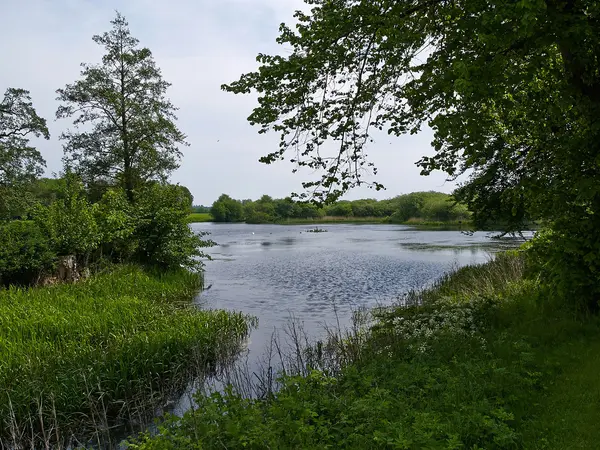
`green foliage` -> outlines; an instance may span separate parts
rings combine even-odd
[[[102,257],[106,257],[115,262],[120,262],[131,261],[138,249],[139,243],[134,234],[139,223],[134,213],[135,209],[129,203],[123,190],[112,189],[105,192],[100,201],[95,206],[95,218],[100,234],[100,248]]]
[[[29,181],[42,174],[45,163],[40,153],[34,148],[28,146],[28,135],[50,139],[45,119],[38,116],[31,102],[31,98],[28,91],[22,89],[8,88],[0,104],[0,185],[6,185],[26,180]]]
[[[347,201],[340,201],[333,204],[325,208],[326,215],[331,216],[345,217],[349,217],[353,215],[353,211],[352,204]]]
[[[47,237],[36,223],[31,221],[13,221],[0,225],[0,284],[6,285],[17,284],[28,284],[36,280],[44,273],[51,270],[56,258],[56,254],[53,250]]]
[[[203,263],[198,259],[206,256],[201,249],[213,245],[211,241],[201,240],[206,233],[195,234],[188,225],[189,205],[189,199],[179,186],[169,185],[152,184],[141,192],[134,206],[134,215],[135,229],[133,236],[137,243],[134,259],[140,263],[163,268],[170,268],[185,267],[191,269],[199,269]]]
[[[181,190],[182,194],[186,199],[186,203],[188,207],[188,212],[192,212],[193,204],[193,196],[188,188],[184,186],[177,184],[176,186]]]
[[[390,217],[390,222],[403,223],[412,219],[422,219],[426,221],[437,222],[449,222],[469,219],[470,214],[465,205],[455,203],[450,195],[436,192],[417,192],[409,194],[403,195],[390,200],[393,204],[395,211]]]
[[[84,131],[62,133],[61,137],[65,142],[65,164],[75,169],[89,182],[111,180],[124,188],[130,201],[134,199],[134,190],[150,180],[165,181],[168,174],[178,167],[181,154],[178,145],[186,145],[185,136],[176,126],[175,108],[165,96],[170,84],[164,81],[149,49],[138,47],[139,41],[131,36],[126,20],[119,13],[111,23],[113,27],[111,31],[93,37],[94,42],[104,47],[105,51],[101,64],[93,65],[84,64],[80,80],[57,91],[59,99],[62,103],[56,114],[58,118],[75,118],[74,123],[77,129],[82,124]]]
[[[167,270],[184,267],[194,270],[202,267],[201,258],[206,256],[201,249],[213,244],[201,238],[207,233],[194,234],[188,226],[188,214],[191,203],[188,190],[176,185],[150,183],[139,192],[139,197],[132,205],[122,189],[114,188],[106,190],[99,202],[93,204],[88,201],[87,191],[77,175],[70,173],[58,181],[57,197],[47,206],[39,204],[33,214],[37,229],[53,253],[62,256],[75,255],[82,268],[105,260],[116,262],[134,262]],[[31,257],[32,268],[36,263],[35,254],[24,252]],[[22,260],[11,262],[7,260],[6,264],[23,264]],[[27,233],[21,238],[26,242],[29,237]],[[14,227],[15,232],[21,229]]]
[[[551,287],[556,294],[569,299],[582,308],[596,312],[600,310],[600,238],[590,227],[594,227],[593,223],[582,223],[578,231],[572,229],[568,231],[548,230],[538,233],[534,239],[527,244],[528,253],[533,271],[538,274],[544,282]]]
[[[244,220],[248,223],[273,223],[290,221],[325,220],[331,220],[337,217],[350,218],[379,218],[383,220],[389,216],[391,222],[404,223],[412,219],[422,219],[434,222],[445,222],[469,220],[470,214],[464,205],[456,203],[450,195],[437,192],[416,192],[385,200],[365,199],[350,201],[340,201],[332,203],[323,208],[308,202],[295,202],[291,198],[279,199],[274,199],[267,195],[262,196],[258,201],[246,200],[239,202],[224,194],[213,204],[212,213],[217,214],[215,221],[225,222],[240,221]],[[240,216],[239,204],[243,205]],[[230,219],[235,216],[235,220]]]
[[[237,94],[258,93],[258,104],[247,119],[263,133],[273,129],[280,134],[280,148],[261,158],[267,164],[287,158],[296,166],[311,168],[321,176],[302,185],[320,201],[337,199],[349,189],[364,182],[363,175],[370,164],[365,151],[376,129],[395,136],[418,132],[425,124],[433,130],[435,155],[422,157],[418,164],[424,175],[441,169],[453,180],[462,175],[469,176],[454,194],[471,211],[474,224],[481,229],[500,223],[507,232],[523,230],[533,219],[549,223],[554,233],[547,235],[548,249],[557,249],[550,275],[555,285],[577,286],[588,304],[596,304],[598,289],[587,290],[585,286],[597,285],[597,257],[600,240],[600,121],[600,80],[597,69],[600,58],[600,1],[523,0],[518,2],[470,0],[462,2],[428,1],[310,0],[311,11],[295,13],[295,28],[282,24],[277,42],[289,49],[285,56],[258,55],[259,68],[222,88]],[[568,255],[561,267],[560,252]]]
[[[31,183],[29,190],[35,199],[36,202],[44,206],[48,206],[58,199],[63,197],[64,191],[62,184],[62,180],[59,178],[38,178]]]
[[[561,303],[550,304],[547,300],[548,291],[535,282],[523,279],[524,264],[521,256],[505,255],[487,265],[464,268],[442,280],[431,290],[409,294],[409,305],[377,310],[375,324],[352,361],[338,370],[308,371],[308,376],[286,376],[281,391],[261,399],[245,399],[230,389],[210,396],[197,395],[198,407],[179,418],[171,417],[161,425],[157,435],[144,435],[129,448],[139,449],[203,448],[258,449],[326,448],[479,449],[502,449],[523,448],[523,431],[543,412],[536,408],[537,399],[553,383],[573,344],[587,335],[600,339],[600,325],[596,318],[584,324]]]
[[[45,119],[38,116],[31,102],[29,91],[21,89],[8,88],[0,102],[0,219],[5,219],[25,214],[29,204],[23,193],[24,186],[43,173],[45,162],[38,150],[33,147],[29,146],[28,136],[50,138]]]
[[[0,444],[31,448],[45,447],[45,439],[63,449],[71,435],[85,439],[98,430],[99,422],[111,428],[125,420],[147,420],[156,407],[186,386],[189,380],[235,354],[242,339],[246,338],[250,326],[248,318],[238,313],[200,310],[189,303],[201,285],[201,276],[181,270],[154,274],[131,267],[121,267],[112,272],[100,274],[80,283],[25,290],[12,288],[0,292],[0,383]],[[11,430],[23,431],[11,437]]]
[[[79,177],[73,174],[67,174],[61,183],[61,198],[56,200],[48,208],[40,207],[35,215],[35,220],[48,236],[54,250],[59,255],[75,255],[82,260],[86,261],[92,252],[96,250],[101,243],[102,233],[96,221],[96,206],[88,202],[85,189]]]
[[[222,194],[213,204],[210,210],[210,213],[216,222],[239,222],[244,220],[244,211],[241,202],[233,199],[226,194]]]
[[[210,207],[201,205],[193,205],[192,208],[192,213],[199,213],[197,214],[206,213],[210,213]]]

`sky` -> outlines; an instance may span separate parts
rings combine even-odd
[[[258,128],[250,126],[246,119],[257,102],[254,95],[235,95],[221,91],[220,85],[236,80],[242,74],[258,68],[255,58],[258,53],[285,54],[286,50],[275,42],[280,22],[292,23],[294,10],[306,8],[302,0],[172,0],[168,2],[153,0],[0,0],[0,92],[9,87],[28,89],[38,113],[47,119],[51,137],[49,141],[33,140],[46,160],[48,176],[62,169],[62,144],[57,137],[70,125],[67,121],[54,119],[58,104],[55,91],[79,78],[80,63],[98,63],[103,49],[92,41],[92,36],[109,30],[117,9],[128,21],[132,35],[140,40],[140,44],[150,49],[166,80],[172,83],[167,95],[178,109],[178,124],[191,146],[183,148],[181,167],[172,174],[171,181],[187,186],[194,196],[194,204],[210,205],[222,192],[239,199],[256,199],[265,193],[277,198],[302,191],[300,182],[315,178],[306,173],[292,174],[293,165],[287,161],[265,166],[258,158],[277,148],[279,137],[275,132],[259,136]],[[423,190],[451,192],[455,185],[445,181],[445,175],[439,172],[424,178],[414,163],[424,155],[431,155],[432,132],[428,129],[417,135],[398,137],[378,136],[366,151],[378,169],[377,181],[385,185],[386,190],[378,192],[362,187],[352,191],[344,198],[388,198],[404,193]]]

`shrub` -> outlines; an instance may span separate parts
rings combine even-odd
[[[560,228],[555,224],[553,229],[549,229],[539,233],[535,238],[526,244],[527,251],[532,272],[537,273],[546,284],[551,287],[557,296],[576,304],[580,308],[587,311],[598,311],[600,295],[600,241],[597,234],[576,229]],[[582,240],[581,236],[589,236]]]
[[[435,197],[425,201],[421,209],[420,214],[424,219],[434,221],[443,221],[464,220],[468,218],[468,212],[465,206],[460,204],[456,204],[450,197],[441,197],[437,198]]]
[[[83,184],[78,176],[71,174],[67,174],[61,184],[61,190],[62,198],[57,199],[48,208],[40,206],[34,215],[36,221],[49,237],[53,248],[58,255],[75,255],[80,260],[87,261],[91,253],[99,247],[101,239],[101,234],[96,219],[96,206],[89,203]]]
[[[202,239],[203,233],[197,234],[192,231],[188,225],[187,221],[189,209],[189,201],[177,186],[154,184],[142,190],[134,207],[135,230],[132,237],[138,242],[134,257],[139,263],[164,269],[185,267],[192,270],[200,268],[202,264],[199,258],[207,256],[200,249],[209,246],[213,243]]]
[[[95,215],[101,237],[100,256],[107,257],[111,260],[117,262],[123,262],[131,259],[135,253],[138,247],[138,240],[133,237],[136,227],[136,223],[133,213],[133,208],[129,203],[123,190],[111,189],[105,192],[95,210]]]
[[[42,273],[51,269],[55,261],[56,255],[51,248],[48,238],[36,223],[29,221],[13,221],[0,226],[0,282],[5,285],[16,284],[32,284],[39,278]]]

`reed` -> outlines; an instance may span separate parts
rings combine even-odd
[[[252,320],[242,314],[198,309],[190,301],[202,286],[200,275],[182,271],[160,274],[147,273],[136,267],[122,267],[99,275],[80,283],[30,289],[11,288],[0,292],[0,401],[0,447],[22,448],[31,447],[66,446],[75,439],[83,442],[95,436],[110,436],[109,430],[122,426],[143,425],[153,414],[155,409],[185,389],[191,379],[215,369],[220,363],[233,357],[248,334]]]

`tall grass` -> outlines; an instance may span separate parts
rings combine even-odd
[[[219,311],[201,311],[189,302],[201,286],[201,276],[184,271],[161,274],[148,274],[135,267],[125,267],[95,276],[83,282],[28,290],[12,288],[0,292],[0,443],[7,448],[63,446],[74,439],[86,440],[95,435],[97,440],[110,436],[109,430],[120,425],[142,424],[167,400],[184,389],[191,378],[216,367],[220,361],[232,357],[249,332],[250,322],[244,315]]]

